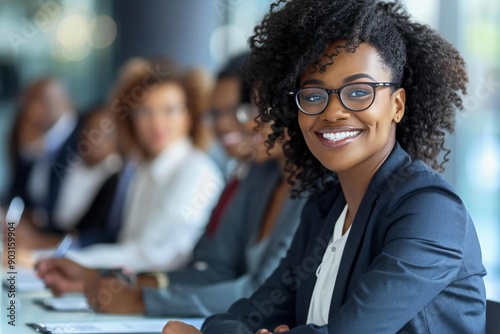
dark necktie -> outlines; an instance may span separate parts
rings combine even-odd
[[[239,185],[239,180],[234,176],[232,179],[226,186],[220,197],[218,202],[212,213],[210,220],[207,226],[206,234],[211,237],[215,232],[220,222],[222,216],[226,210],[228,205],[230,201],[234,196]]]

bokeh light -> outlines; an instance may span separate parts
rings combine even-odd
[[[64,48],[69,49],[76,49],[80,48],[83,44],[87,42],[89,37],[90,31],[90,24],[88,20],[85,16],[81,15],[68,15],[62,19],[57,29],[56,36],[58,41]]]
[[[105,48],[112,44],[116,37],[117,33],[117,27],[115,21],[111,17],[104,15],[97,17],[94,21],[93,28],[90,41],[90,45],[94,48],[98,49]]]

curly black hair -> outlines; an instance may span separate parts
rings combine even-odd
[[[413,158],[422,160],[436,170],[441,171],[450,151],[444,147],[445,134],[454,132],[456,110],[463,110],[462,100],[468,80],[465,63],[457,50],[429,26],[413,22],[400,1],[389,2],[376,0],[279,0],[271,5],[269,12],[254,30],[254,34],[250,39],[251,54],[244,69],[250,86],[258,87],[256,102],[263,111],[259,118],[263,122],[273,122],[273,131],[266,143],[271,148],[277,140],[283,140],[286,128],[290,139],[283,145],[287,161],[286,168],[299,183],[294,192],[295,197],[303,192],[320,192],[331,180],[335,181],[335,174],[324,168],[308,149],[298,124],[298,110],[294,100],[286,93],[298,87],[298,79],[311,63],[315,71],[324,72],[326,67],[334,63],[334,58],[342,49],[348,52],[354,52],[360,43],[367,42],[375,48],[392,77],[392,81],[398,83],[406,91],[406,111],[402,121],[397,125],[396,140]],[[325,54],[329,44],[336,41],[346,41],[332,54]],[[438,156],[441,152],[445,153],[439,163]]]

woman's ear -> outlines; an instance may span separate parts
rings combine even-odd
[[[405,111],[405,107],[406,97],[405,90],[402,88],[400,88],[393,93],[393,97],[394,115],[393,119],[395,123],[399,123],[402,119],[404,115]]]

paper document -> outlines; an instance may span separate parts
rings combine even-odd
[[[84,296],[67,296],[63,297],[53,297],[38,299],[34,301],[35,303],[51,310],[65,312],[92,311],[92,310]]]
[[[194,326],[200,330],[204,320],[203,318],[179,319],[153,319],[133,320],[90,322],[58,322],[36,323],[26,324],[40,333],[51,334],[64,334],[68,333],[77,334],[133,334],[160,334],[166,323],[170,320],[179,320]]]

